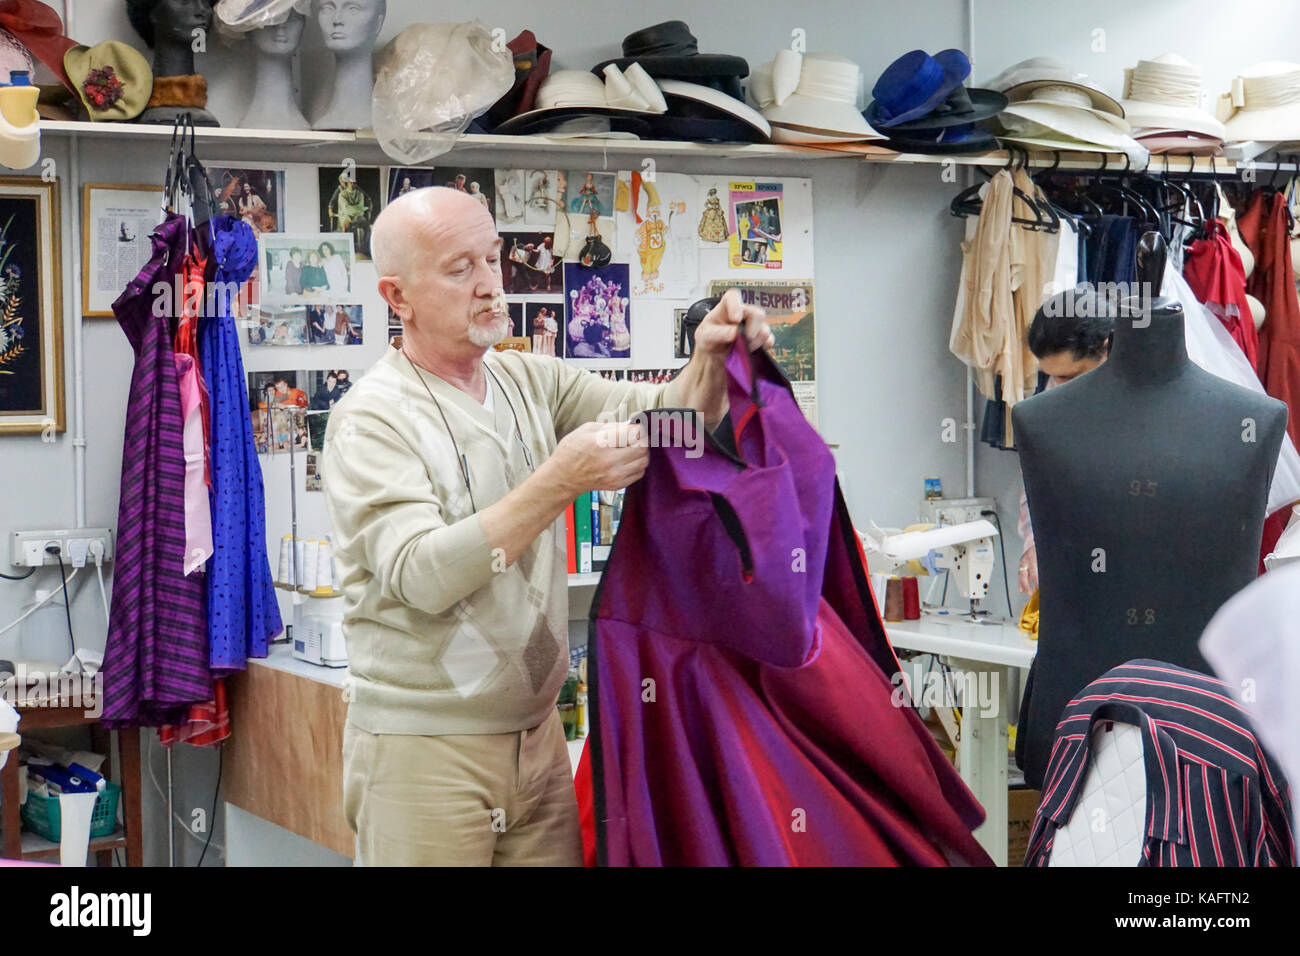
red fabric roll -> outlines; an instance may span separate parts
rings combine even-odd
[[[902,578],[903,616],[905,620],[920,620],[921,614],[919,596],[919,586],[917,578],[912,576]]]

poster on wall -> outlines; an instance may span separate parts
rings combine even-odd
[[[391,202],[400,196],[418,189],[434,185],[434,170],[430,168],[423,168],[391,167],[388,172],[388,180],[386,204]]]
[[[542,294],[556,294],[562,292],[563,277],[560,271],[560,262],[553,253],[553,234],[540,232],[503,232],[501,266],[503,287],[507,295]]]
[[[791,384],[800,407],[811,424],[817,425],[816,392],[815,388],[816,368],[813,282],[809,280],[713,280],[709,287],[709,296],[721,295],[728,289],[737,288],[744,302],[765,309],[767,322],[772,331],[775,341],[770,351]]]
[[[34,178],[0,178],[0,432],[50,435],[65,431],[64,407],[60,257],[56,182],[46,183]]]
[[[729,262],[732,268],[755,269],[781,269],[782,211],[782,184],[772,182],[733,182],[729,183],[728,225],[729,229]]]
[[[383,195],[379,168],[348,165],[343,167],[323,166],[318,168],[319,198],[319,228],[322,233],[342,233],[351,236],[356,258],[360,261],[370,261],[370,236],[374,220],[380,210],[380,201]]]
[[[434,171],[433,184],[452,188],[468,194],[480,202],[490,215],[494,213],[495,205],[495,172],[492,168],[453,166],[438,166]]]
[[[555,221],[557,233],[566,232],[567,236],[556,235],[556,255],[561,255],[566,262],[578,262],[590,240],[597,239],[611,250],[616,247],[616,229],[614,217],[614,207],[618,176],[614,172],[561,171],[556,174],[559,180],[557,187],[562,197],[561,215]],[[624,295],[629,287],[624,285]]]
[[[693,177],[680,174],[660,173],[651,181],[635,171],[625,175],[629,198],[625,208],[620,208],[617,217],[617,235],[623,245],[620,249],[632,266],[632,295],[639,298],[681,299],[690,297],[695,291],[699,278],[695,207],[697,187]]]
[[[111,306],[130,282],[134,280],[153,255],[151,233],[163,219],[161,187],[145,185],[138,186],[88,183],[83,185],[82,206],[82,315],[90,317],[112,317]]]
[[[498,227],[518,228],[524,225],[526,209],[526,181],[527,171],[522,169],[496,169],[494,173],[495,181],[495,216]]]
[[[207,168],[208,178],[225,214],[238,218],[249,224],[257,234],[283,231],[285,220],[285,170],[209,164]]]
[[[524,177],[526,202],[523,222],[528,226],[545,229],[553,229],[556,222],[556,214],[561,205],[560,196],[560,184],[561,174],[554,170],[525,170]]]
[[[721,182],[704,182],[698,186],[698,201],[699,215],[696,231],[699,247],[704,248],[713,248],[726,243],[730,234],[727,217],[723,209],[721,190],[726,188]]]
[[[591,269],[567,262],[564,266],[565,298],[565,341],[563,346],[565,357],[573,360],[610,359],[631,359],[631,328],[630,301],[626,291],[629,287],[629,267],[624,264],[611,264],[601,269]]]

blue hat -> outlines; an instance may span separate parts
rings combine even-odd
[[[921,50],[914,50],[897,59],[882,74],[872,89],[873,101],[864,114],[868,122],[875,128],[887,128],[925,116],[945,101],[951,93],[967,79],[971,70],[970,61],[964,53],[955,49],[949,49],[932,56]]]

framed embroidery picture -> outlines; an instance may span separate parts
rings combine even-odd
[[[163,219],[162,188],[157,185],[83,184],[82,207],[82,315],[88,317],[113,317],[112,304],[149,261],[153,253],[151,235],[154,229]]]
[[[62,334],[62,310],[58,195],[55,184],[32,178],[0,177],[0,433],[54,434],[65,430]]]

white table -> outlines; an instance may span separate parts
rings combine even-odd
[[[983,686],[992,692],[992,680],[996,674],[998,697],[992,715],[968,704],[964,707],[959,741],[960,775],[987,812],[985,822],[974,832],[976,838],[998,865],[1006,865],[1008,837],[1008,748],[1010,711],[1017,703],[1010,695],[1013,669],[1029,669],[1037,649],[1037,642],[1028,638],[1013,622],[974,624],[960,611],[951,608],[947,614],[926,611],[920,621],[886,622],[886,631],[895,648],[936,654],[946,659],[953,670],[962,676],[967,688],[980,687],[980,674],[986,675]],[[916,697],[923,688],[913,688]]]

